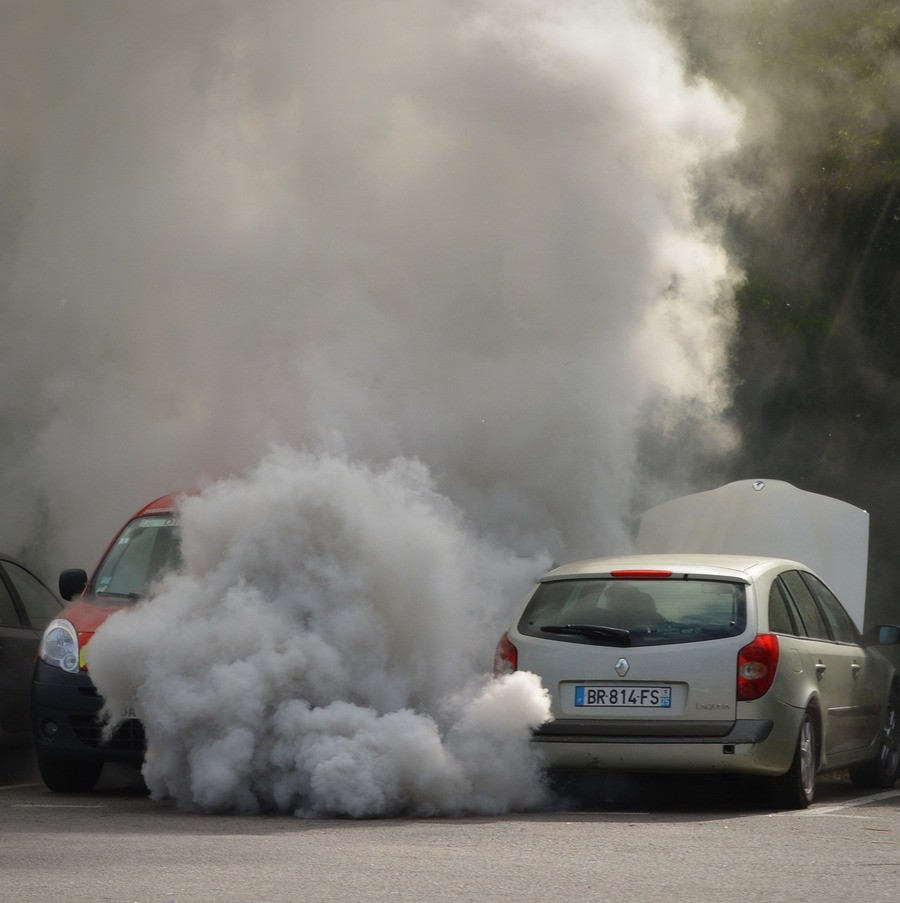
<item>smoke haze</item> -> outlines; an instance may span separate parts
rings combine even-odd
[[[719,222],[728,211],[727,242],[746,275],[737,296],[740,329],[732,350],[734,420],[742,425],[742,444],[730,458],[727,479],[743,479],[750,473],[777,474],[798,487],[845,500],[871,513],[867,624],[896,623],[899,618],[894,561],[900,522],[898,518],[900,425],[900,319],[897,314],[900,297],[900,91],[900,7],[888,0],[746,3],[735,0],[660,0],[653,5],[666,20],[691,67],[739,99],[746,115],[738,151],[723,168],[707,169],[704,195]],[[729,210],[738,184],[745,203]]]
[[[690,409],[693,439],[715,457],[734,442],[720,415],[730,400],[725,365],[735,322],[730,298],[738,278],[713,227],[695,220],[694,176],[736,147],[740,113],[701,79],[687,78],[676,52],[639,2],[378,2],[58,3],[38,1],[3,5],[0,187],[8,200],[0,227],[2,298],[0,484],[6,506],[0,545],[41,557],[49,568],[92,563],[129,512],[172,488],[207,487],[185,505],[186,573],[168,580],[150,606],[111,619],[91,645],[91,672],[113,708],[135,695],[151,736],[145,773],[152,791],[191,806],[360,815],[503,810],[541,802],[525,737],[546,714],[540,691],[525,675],[486,687],[479,682],[510,605],[548,561],[626,550],[634,497],[649,492],[635,478],[638,432],[676,429],[673,413]],[[521,778],[521,787],[504,783],[499,765]],[[649,476],[665,486],[668,464]]]

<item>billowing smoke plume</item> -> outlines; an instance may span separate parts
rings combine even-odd
[[[686,82],[675,53],[634,3],[450,2],[255,2],[120,4],[91,0],[73,5],[39,1],[4,5],[0,33],[4,102],[0,120],[5,221],[0,232],[2,293],[0,485],[5,507],[0,546],[39,549],[68,564],[91,563],[124,515],[156,495],[251,467],[272,441],[307,448],[340,442],[348,456],[382,464],[397,456],[419,457],[475,522],[528,553],[547,545],[560,558],[622,547],[631,493],[635,427],[643,403],[659,394],[700,407],[699,424],[709,426],[728,397],[721,376],[733,319],[727,301],[733,275],[715,237],[693,223],[691,174],[733,144],[738,118],[704,82]]]
[[[484,751],[508,762],[542,711],[540,693],[524,677],[485,688],[472,678],[486,669],[497,625],[543,561],[627,549],[638,429],[678,430],[673,412],[691,411],[692,437],[716,454],[732,442],[719,420],[730,388],[723,374],[734,323],[730,299],[736,277],[713,229],[694,220],[694,175],[734,146],[740,116],[705,81],[686,77],[677,54],[638,2],[385,0],[381,2],[59,3],[36,1],[3,8],[0,185],[8,202],[0,236],[3,383],[0,482],[5,508],[0,544],[43,553],[53,566],[90,563],[129,511],[166,490],[207,485],[185,508],[186,574],[171,578],[147,607],[115,618],[97,634],[91,662],[101,691],[118,704],[133,691],[151,731],[146,774],[154,792],[209,807],[311,808],[317,812],[482,811],[536,803],[537,789],[506,791]],[[356,803],[334,791],[357,768],[379,788],[352,782]],[[679,461],[667,461],[652,477],[678,473]]]

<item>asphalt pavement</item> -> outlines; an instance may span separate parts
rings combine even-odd
[[[32,747],[28,746],[21,746],[17,747],[0,747],[0,786],[30,783],[41,780],[40,779]]]

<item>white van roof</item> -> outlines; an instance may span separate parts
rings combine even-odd
[[[683,553],[764,555],[801,562],[820,575],[840,599],[860,630],[864,630],[869,521],[868,512],[839,500],[801,490],[786,482],[759,479],[733,482],[719,488],[671,500],[649,510],[642,516],[636,541],[637,551],[641,553]]]

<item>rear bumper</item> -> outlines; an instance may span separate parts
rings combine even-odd
[[[614,733],[596,722],[560,719],[542,726],[532,738],[548,767],[556,769],[588,769],[604,771],[625,771],[752,774],[771,775],[783,774],[790,766],[796,741],[796,732],[770,719],[683,723],[661,732],[658,724],[653,726],[616,723]]]
[[[145,750],[145,738],[142,724],[133,718],[123,722],[108,740],[103,740],[99,714],[104,702],[86,673],[70,674],[39,660],[35,666],[31,704],[33,736],[36,753],[40,757],[74,758],[136,763],[142,763]]]

